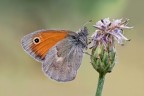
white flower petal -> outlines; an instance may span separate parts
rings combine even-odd
[[[130,40],[128,39],[122,34],[122,30],[118,29],[112,32],[114,32],[118,35],[120,35],[118,36],[125,40]]]
[[[125,29],[132,29],[134,27],[130,27],[123,25],[121,25],[120,28]]]
[[[123,43],[123,39],[121,38],[114,37],[114,38],[118,43],[122,45]]]
[[[112,22],[117,25],[121,23],[122,23],[122,19],[117,19]]]
[[[104,24],[100,21],[98,21],[95,26],[98,27],[104,26]]]
[[[104,25],[107,26],[111,23],[109,19],[110,18],[105,18],[104,20],[103,18]]]

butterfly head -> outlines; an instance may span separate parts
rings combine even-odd
[[[86,49],[88,44],[87,41],[88,31],[87,27],[83,27],[78,33],[78,38],[79,40]]]

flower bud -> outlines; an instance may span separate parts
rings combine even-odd
[[[99,43],[97,46],[98,47],[93,48],[92,51],[91,62],[95,70],[99,72],[100,73],[106,74],[107,72],[111,72],[115,64],[115,61],[116,57],[115,59],[116,55],[116,52],[114,46],[112,49],[111,47],[113,46],[107,46],[106,49],[104,45],[103,47],[103,45]]]

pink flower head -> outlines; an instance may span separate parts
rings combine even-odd
[[[95,46],[99,43],[102,44],[106,47],[108,44],[113,45],[114,43],[114,38],[119,44],[123,44],[123,41],[128,41],[130,40],[126,38],[123,34],[123,29],[130,29],[134,27],[129,27],[127,26],[128,20],[123,21],[123,19],[118,19],[111,21],[110,22],[109,18],[105,18],[105,19],[99,21],[94,25],[93,25],[96,29],[97,27],[97,29],[93,35],[91,36],[93,41],[93,46],[97,47]]]

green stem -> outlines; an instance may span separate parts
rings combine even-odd
[[[95,96],[102,96],[102,92],[105,78],[105,74],[103,74],[99,73],[99,78],[98,82],[97,89]]]

